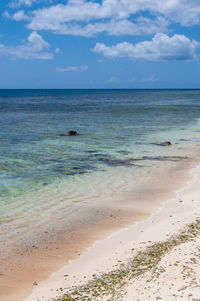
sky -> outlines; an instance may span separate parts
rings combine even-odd
[[[67,89],[82,88],[90,89],[97,88],[183,88],[200,88],[200,0],[61,0],[1,0],[0,13],[0,89],[15,88],[63,88]]]

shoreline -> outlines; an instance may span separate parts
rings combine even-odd
[[[193,208],[187,199],[191,192],[190,190],[196,188],[196,182],[200,181],[200,163],[189,172],[192,174],[192,179],[182,188],[176,191],[176,197],[163,202],[160,207],[153,211],[151,215],[146,219],[135,223],[129,227],[123,228],[109,235],[105,239],[94,242],[91,247],[87,248],[78,258],[71,260],[58,271],[54,273],[47,279],[39,283],[28,297],[23,300],[27,301],[40,300],[38,297],[45,301],[62,295],[64,290],[57,291],[58,288],[71,287],[86,283],[92,276],[95,273],[99,274],[111,271],[116,266],[119,261],[126,262],[132,254],[133,244],[136,251],[140,250],[141,248],[140,244],[147,246],[149,241],[147,237],[151,237],[151,243],[162,240],[170,235],[169,233],[175,234],[187,224],[195,218],[196,212],[196,208],[194,213]],[[179,201],[180,197],[187,200],[183,201]],[[173,218],[173,225],[171,225],[171,218]],[[179,220],[181,214],[182,216],[181,222]],[[65,277],[63,276],[67,274],[70,276]],[[130,237],[134,237],[134,239],[130,239]]]
[[[182,207],[178,200],[176,206],[175,191],[186,185],[191,178],[190,170],[200,161],[199,148],[199,93],[194,92],[169,91],[158,93],[94,93],[90,95],[84,92],[79,95],[75,91],[61,96],[57,92],[50,95],[41,94],[36,97],[30,94],[18,95],[2,95],[1,102],[2,111],[0,120],[3,126],[1,156],[2,183],[1,188],[0,237],[0,301],[21,301],[28,297],[34,289],[41,289],[42,284],[47,280],[47,294],[60,294],[57,290],[63,281],[63,288],[72,284],[78,285],[100,271],[105,272],[113,269],[120,259],[125,260],[134,244],[139,249],[139,240],[145,246],[148,239],[146,232],[151,239],[160,227],[161,237],[166,235],[161,223],[165,220],[164,212],[168,212],[169,217],[173,211],[184,210],[183,214],[190,212],[190,207]],[[71,129],[77,130],[80,136],[64,138],[60,134]],[[63,274],[59,278],[57,272],[63,269],[69,269],[67,280],[63,280]],[[168,228],[175,217],[170,217],[164,227]],[[162,147],[163,141],[170,141],[171,147]],[[55,275],[51,285],[48,279]],[[166,202],[173,199],[171,206]],[[134,224],[135,228],[130,227]]]
[[[73,262],[79,259],[82,255],[90,253],[90,249],[97,244],[96,252],[102,259],[112,253],[113,247],[117,250],[122,248],[121,243],[126,245],[130,243],[130,235],[137,239],[138,235],[136,230],[126,235],[126,240],[121,239],[120,243],[115,241],[115,233],[122,233],[133,225],[136,229],[147,220],[163,207],[166,201],[175,197],[177,189],[184,188],[193,178],[192,171],[199,161],[198,150],[195,146],[184,149],[184,156],[176,157],[172,156],[168,157],[168,161],[159,161],[155,168],[151,168],[146,178],[141,177],[135,184],[134,169],[132,176],[125,182],[126,186],[115,191],[115,194],[111,195],[106,190],[104,195],[99,195],[99,202],[92,202],[90,206],[82,207],[87,215],[82,215],[82,221],[79,220],[80,216],[80,212],[76,211],[76,219],[68,219],[66,224],[62,224],[61,232],[54,231],[50,240],[47,237],[42,227],[36,245],[31,233],[27,233],[30,237],[31,245],[23,244],[23,239],[18,241],[21,245],[11,259],[2,257],[1,273],[0,282],[0,297],[2,301],[9,301],[13,300],[18,301],[26,300],[25,298],[30,295],[32,289],[37,288],[33,283],[41,283],[50,277],[69,263]],[[98,250],[100,242],[106,240],[113,242],[107,247],[103,247]],[[78,222],[74,230],[69,221]],[[52,226],[56,229],[58,225],[52,222]],[[9,269],[8,273],[4,273],[5,267]],[[73,231],[69,231],[68,223]],[[42,237],[44,239],[41,244],[39,244]],[[97,210],[101,213],[96,214]],[[85,262],[89,263],[90,259]],[[96,255],[94,259],[96,263]]]

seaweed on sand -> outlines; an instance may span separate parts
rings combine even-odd
[[[200,234],[200,219],[196,219],[196,221],[188,225],[180,232],[176,235],[172,235],[170,238],[165,241],[155,243],[147,247],[144,251],[139,251],[136,255],[129,259],[127,263],[120,262],[117,268],[109,272],[98,275],[93,275],[93,279],[87,282],[86,284],[73,287],[66,293],[61,297],[57,298],[56,301],[78,301],[76,300],[89,301],[97,300],[100,298],[105,298],[108,300],[114,300],[122,297],[125,293],[124,289],[131,279],[132,280],[135,278],[140,276],[150,270],[155,275],[156,267],[161,260],[163,256],[174,248],[181,244],[188,242],[192,240]]]

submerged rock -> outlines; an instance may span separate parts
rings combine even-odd
[[[134,163],[134,159],[126,159],[124,160],[120,159],[116,159],[104,157],[103,157],[98,160],[110,166],[132,166],[134,165],[133,161]]]
[[[134,160],[137,161],[143,161],[147,160],[154,161],[174,161],[189,160],[190,158],[186,156],[159,156],[155,157],[149,156],[143,156],[142,158],[138,158]]]
[[[162,146],[171,146],[173,144],[169,141],[165,141],[159,144]]]
[[[73,136],[78,134],[78,132],[74,130],[69,130],[71,131],[66,132],[60,135],[63,136]]]

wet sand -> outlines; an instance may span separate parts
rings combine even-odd
[[[115,271],[117,266],[123,267],[130,259],[145,251],[150,246],[160,246],[170,241],[176,241],[181,229],[185,235],[188,224],[195,223],[197,217],[200,217],[200,200],[199,196],[200,178],[200,166],[193,172],[193,180],[183,188],[177,191],[175,197],[167,201],[148,218],[127,228],[116,232],[109,236],[105,239],[97,242],[85,252],[77,259],[71,261],[63,267],[56,273],[52,274],[50,278],[40,283],[25,301],[47,300],[75,290],[79,290],[80,286],[88,283],[90,279],[101,277],[102,273],[107,273]],[[157,265],[152,269],[143,272],[133,279],[129,278],[125,279],[125,285],[121,287],[119,292],[113,297],[107,296],[103,294],[92,298],[92,300],[125,300],[129,301],[133,300],[198,300],[199,294],[199,270],[200,266],[199,257],[199,251],[200,233],[198,229],[195,235],[192,234],[187,240],[177,243],[175,242],[173,247],[163,253]],[[80,301],[83,294],[86,299],[88,295],[84,290],[80,296]]]
[[[30,296],[28,300],[37,295],[38,289],[43,286],[43,279],[51,279],[49,276],[58,271],[69,262],[70,270],[71,275],[78,275],[80,272],[80,266],[78,263],[79,273],[77,274],[76,262],[79,262],[79,258],[85,262],[81,269],[83,274],[87,273],[87,268],[95,269],[96,258],[106,258],[120,249],[120,245],[122,249],[134,240],[137,240],[139,230],[135,228],[136,223],[146,220],[159,208],[168,200],[175,198],[176,191],[186,186],[188,182],[192,180],[191,169],[198,164],[198,157],[193,158],[180,161],[160,162],[160,168],[151,173],[148,179],[140,179],[140,183],[129,185],[127,190],[119,193],[114,192],[102,201],[97,198],[96,202],[89,205],[80,207],[69,217],[60,223],[62,227],[57,226],[50,228],[46,231],[43,225],[35,230],[16,237],[14,241],[5,241],[0,260],[1,271],[0,276],[0,299],[3,301],[20,301],[25,300],[33,289],[36,295]],[[135,232],[125,235],[126,242],[121,235],[115,244],[110,238],[116,236],[111,234],[126,228],[132,229],[133,226]],[[49,291],[51,296],[52,281],[48,284],[48,280],[45,285],[46,289],[45,292]],[[55,286],[60,284],[60,278],[56,276],[57,281],[53,280],[55,293]],[[105,241],[109,244],[107,248],[101,243]],[[92,249],[93,257],[89,256]],[[43,291],[38,294],[41,298]],[[143,223],[138,227],[144,227]],[[87,261],[84,260],[86,255]]]

